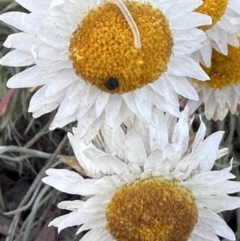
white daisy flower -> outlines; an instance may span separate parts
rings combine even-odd
[[[207,119],[219,120],[223,120],[226,116],[229,111],[233,114],[239,114],[237,108],[240,103],[240,47],[236,48],[229,45],[229,52],[227,56],[224,55],[214,50],[213,49],[212,64],[210,68],[204,68],[208,74],[210,78],[210,80],[203,83],[202,81],[194,81],[195,87],[199,95],[200,99],[199,101],[193,101],[189,100],[188,105],[190,109],[190,113],[193,113],[199,106],[202,102],[204,105],[204,111]]]
[[[106,153],[101,147],[99,139],[96,145],[91,144],[87,145],[75,135],[69,134],[69,138],[79,163],[85,168],[86,172],[91,178],[85,179],[77,173],[69,170],[53,169],[47,170],[47,176],[42,181],[63,192],[85,196],[87,200],[64,201],[59,204],[59,208],[69,210],[70,212],[53,220],[50,224],[57,227],[59,232],[66,227],[81,225],[78,233],[89,230],[81,240],[102,241],[150,241],[154,240],[177,241],[219,241],[218,235],[230,240],[236,240],[233,232],[218,214],[223,211],[230,210],[240,207],[240,198],[227,195],[240,191],[240,182],[228,181],[236,176],[230,173],[231,166],[219,171],[211,171],[214,161],[227,153],[227,148],[219,149],[219,144],[222,138],[223,132],[217,132],[204,139],[206,128],[202,122],[194,139],[189,140],[189,131],[188,114],[185,110],[177,124],[176,119],[160,114],[154,117],[161,119],[158,123],[158,129],[144,125],[138,121],[125,132],[123,130],[113,134],[106,144],[113,143]]]
[[[203,4],[195,11],[206,14],[212,17],[212,25],[202,27],[202,29],[206,31],[207,38],[204,42],[203,46],[200,50],[196,52],[195,56],[206,66],[209,67],[211,64],[212,50],[214,49],[223,54],[226,55],[228,54],[228,44],[235,47],[239,47],[239,41],[236,35],[240,30],[240,7],[239,0],[204,0]]]
[[[0,64],[14,66],[29,66],[28,69],[12,77],[7,84],[9,88],[41,87],[32,97],[29,108],[35,118],[60,107],[49,129],[60,128],[77,119],[82,127],[86,129],[98,120],[98,126],[104,123],[111,127],[123,121],[129,111],[150,122],[153,106],[177,116],[180,116],[179,109],[178,94],[190,99],[198,100],[198,95],[186,77],[191,77],[205,80],[209,77],[190,56],[194,52],[203,46],[201,44],[206,38],[205,32],[196,27],[212,23],[210,17],[193,11],[202,4],[202,0],[153,0],[124,1],[120,0],[47,0],[43,1],[35,0],[15,0],[32,13],[13,12],[5,13],[0,16],[0,20],[17,28],[23,32],[10,35],[4,43],[5,48],[16,48],[1,59]]]

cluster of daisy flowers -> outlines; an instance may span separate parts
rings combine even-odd
[[[218,149],[224,132],[216,132],[205,139],[206,127],[202,121],[197,133],[193,136],[189,132],[193,120],[190,116],[202,105],[207,119],[223,120],[229,111],[237,115],[240,101],[240,0],[63,0],[15,0],[21,5],[29,12],[8,12],[0,15],[0,20],[18,29],[19,32],[12,34],[6,39],[4,46],[13,50],[0,59],[0,65],[27,67],[24,71],[12,77],[6,85],[10,88],[31,88],[34,92],[28,108],[35,118],[58,109],[49,130],[63,127],[72,122],[77,121],[77,127],[73,129],[73,134],[69,133],[69,139],[82,172],[50,168],[42,181],[63,192],[84,196],[78,200],[60,202],[59,208],[70,210],[68,214],[59,217],[50,222],[60,231],[67,227],[79,225],[79,232],[89,230],[81,240],[152,241],[200,241],[219,240],[218,236],[235,241],[235,235],[219,215],[222,211],[240,208],[240,199],[232,194],[240,191],[240,183],[229,180],[236,177],[230,173],[232,164],[219,171],[211,171],[216,160],[228,153],[228,149]]]

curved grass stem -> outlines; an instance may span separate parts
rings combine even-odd
[[[115,4],[120,10],[124,16],[130,27],[134,37],[134,44],[136,49],[141,49],[141,40],[139,31],[137,26],[132,16],[127,7],[122,0],[108,0],[106,1]]]

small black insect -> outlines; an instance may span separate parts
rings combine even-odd
[[[111,77],[105,82],[104,86],[109,90],[113,90],[117,88],[118,88],[119,84],[118,79],[113,77]]]

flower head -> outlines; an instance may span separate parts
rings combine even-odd
[[[12,77],[8,82],[8,86],[13,88],[42,86],[31,99],[29,110],[35,118],[59,107],[58,111],[49,129],[61,127],[77,119],[84,133],[90,126],[95,125],[97,130],[105,123],[111,127],[119,125],[130,112],[150,122],[152,115],[153,106],[177,116],[181,115],[179,111],[178,94],[190,99],[198,99],[197,93],[185,77],[191,77],[206,80],[208,77],[198,64],[189,56],[201,47],[201,43],[206,37],[203,31],[196,27],[212,23],[210,17],[193,11],[201,4],[201,0],[174,0],[169,2],[164,0],[152,1],[132,1],[112,0],[104,1],[54,0],[41,2],[37,1],[26,1],[16,0],[32,13],[5,13],[0,16],[1,20],[19,29],[23,32],[10,35],[5,42],[6,47],[15,49],[1,59],[0,64],[14,66],[31,66],[26,70]]]
[[[136,241],[144,241],[163,240],[167,241],[218,240],[217,235],[235,241],[234,233],[220,217],[217,213],[226,210],[234,209],[240,207],[240,198],[226,195],[240,191],[240,183],[227,180],[235,177],[230,172],[231,166],[220,171],[211,171],[215,160],[226,154],[228,149],[219,149],[219,144],[224,132],[216,132],[204,140],[206,128],[202,122],[194,139],[189,139],[189,123],[186,110],[177,123],[176,118],[154,112],[156,127],[147,125],[137,119],[130,124],[127,129],[120,129],[114,133],[102,130],[102,135],[94,140],[94,144],[87,144],[76,135],[69,134],[69,138],[79,162],[91,179],[85,179],[77,173],[69,170],[49,169],[43,181],[63,192],[87,196],[87,200],[64,201],[59,204],[59,208],[70,210],[71,212],[55,219],[49,224],[58,227],[59,231],[69,226],[82,225],[78,232],[90,230],[81,240]]]
[[[191,112],[195,111],[198,106],[202,103],[204,104],[204,111],[207,118],[217,120],[223,120],[229,111],[233,114],[237,113],[237,107],[240,103],[240,47],[236,48],[232,46],[229,46],[229,51],[227,56],[223,55],[215,50],[213,50],[212,60],[212,64],[210,68],[203,67],[210,78],[210,80],[206,82],[198,81],[194,80],[194,83],[198,92],[200,99],[198,102],[194,101],[188,101],[188,105],[190,106]]]
[[[212,17],[212,25],[202,27],[203,30],[205,30],[207,37],[203,44],[203,47],[197,53],[199,59],[205,66],[210,67],[211,63],[212,51],[214,49],[220,53],[227,55],[228,53],[228,44],[235,47],[239,47],[239,41],[237,37],[237,33],[239,32],[240,28],[240,15],[239,0],[205,0],[201,6],[195,11],[206,14]]]

